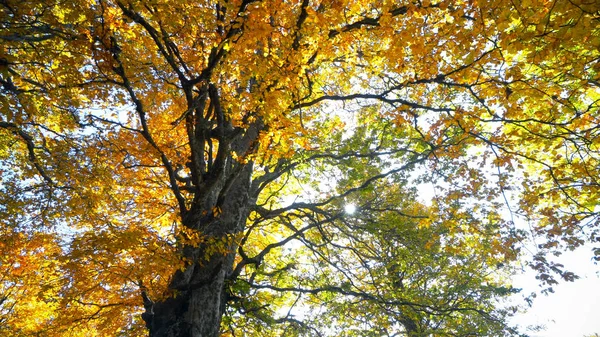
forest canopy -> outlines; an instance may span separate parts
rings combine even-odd
[[[270,0],[0,0],[0,336],[150,336],[154,337],[277,336],[516,336],[526,332],[508,323],[520,305],[505,300],[517,293],[510,280],[522,263],[535,271],[539,284],[548,292],[561,280],[572,281],[577,277],[553,257],[588,243],[600,260],[599,194],[600,190],[600,4],[594,0],[376,0]]]

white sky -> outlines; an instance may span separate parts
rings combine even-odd
[[[563,282],[553,287],[555,292],[547,296],[538,295],[529,311],[520,315],[513,321],[523,326],[538,325],[546,325],[546,330],[535,332],[528,332],[531,337],[581,337],[600,332],[600,265],[595,265],[591,260],[591,247],[585,246],[573,252],[566,252],[559,259],[567,269],[576,273],[581,278],[573,282]],[[524,295],[537,289],[533,273],[515,278],[514,287],[522,287]]]
[[[548,295],[539,294],[540,290],[539,281],[535,279],[535,272],[529,272],[517,276],[512,279],[514,287],[523,289],[521,293],[516,296],[516,304],[526,305],[521,295],[525,295],[535,291],[538,295],[533,304],[526,312],[517,315],[511,322],[522,326],[522,332],[526,332],[531,337],[582,337],[592,335],[596,333],[600,334],[600,264],[594,264],[592,260],[593,254],[591,245],[586,245],[572,252],[566,251],[559,257],[550,259],[564,265],[566,270],[573,272],[581,278],[571,282],[561,282],[553,287],[555,292]],[[431,185],[420,185],[419,190],[421,201],[427,203],[433,195],[433,189]],[[526,331],[525,327],[543,325],[546,329],[539,331]]]

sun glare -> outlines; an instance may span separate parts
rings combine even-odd
[[[356,209],[356,206],[353,204],[348,204],[344,206],[344,209],[347,214],[351,214],[355,213]]]

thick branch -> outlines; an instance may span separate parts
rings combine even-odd
[[[56,187],[57,185],[47,173],[37,159],[35,152],[35,146],[33,137],[26,132],[19,128],[16,124],[12,123],[4,122],[0,122],[0,128],[10,129],[14,134],[19,136],[26,144],[28,151],[28,156],[31,163],[33,164],[37,171],[47,183],[51,186]]]
[[[170,52],[169,54],[169,50],[177,50],[173,43],[168,38],[165,34],[161,34],[142,16],[131,8],[131,6],[127,7],[121,1],[117,1],[117,4],[121,9],[125,15],[135,22],[141,25],[146,30],[153,40],[160,53],[170,66],[172,70],[176,73],[183,88],[189,87],[189,80],[181,70],[180,65],[183,69],[187,69],[183,61],[180,57],[176,60]],[[167,47],[161,41],[161,37],[168,45]],[[177,64],[179,60],[180,64]]]
[[[169,178],[170,187],[174,194],[179,206],[181,214],[185,214],[187,210],[185,199],[182,195],[177,181],[175,169],[164,152],[153,139],[148,127],[146,113],[142,103],[137,96],[129,79],[125,72],[122,61],[119,54],[116,40],[114,37],[110,39],[114,46],[113,56],[118,65],[118,66],[114,68],[115,73],[122,79],[123,85],[128,93],[134,105],[139,118],[142,129],[141,133],[144,138],[159,154],[162,163],[168,174]]]
[[[379,26],[379,21],[381,16],[375,18],[371,18],[367,17],[347,25],[339,29],[335,30],[330,30],[328,36],[332,38],[340,34],[340,33],[362,28],[364,26]],[[393,9],[389,12],[392,16],[392,17],[401,15],[406,14],[408,10],[408,6],[402,6],[397,8]]]
[[[356,94],[342,95],[324,95],[317,98],[313,100],[308,102],[300,103],[292,107],[292,109],[298,109],[315,105],[323,101],[348,101],[358,99],[371,99],[381,101],[392,105],[399,104],[407,106],[415,109],[419,109],[437,112],[450,112],[456,110],[452,108],[435,107],[431,107],[408,101],[404,99],[398,98],[389,98],[382,94],[360,94]]]

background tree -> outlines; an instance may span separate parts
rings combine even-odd
[[[0,88],[1,230],[3,234],[0,289],[0,320],[7,335],[136,336],[149,332],[151,336],[284,335],[517,335],[505,322],[514,309],[501,307],[497,301],[514,292],[507,278],[528,237],[534,237],[530,263],[545,286],[576,277],[551,260],[551,255],[597,240],[598,132],[599,8],[595,1],[423,1],[419,2],[355,1],[192,1],[5,1],[0,2]],[[349,202],[358,207],[354,215],[343,212]],[[428,186],[433,196],[419,195]]]

